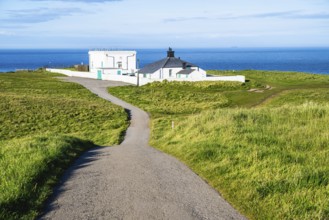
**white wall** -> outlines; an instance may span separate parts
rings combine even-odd
[[[163,68],[162,71],[162,78],[166,79],[168,78],[177,78],[177,72],[181,71],[183,69],[179,68]],[[172,76],[170,77],[169,75],[171,69],[172,71]]]
[[[198,79],[202,79],[207,77],[207,75],[206,71],[200,68],[196,68],[196,70],[191,73],[190,76],[192,78]]]
[[[104,69],[102,70],[103,74],[108,75],[120,75],[125,74],[128,72],[121,69]]]
[[[97,69],[108,68],[110,68],[121,69],[122,71],[131,73],[136,71],[137,58],[136,57],[136,51],[110,51],[106,50],[108,51],[89,51],[89,64],[90,72],[97,72]],[[119,63],[121,63],[121,68],[119,64]]]
[[[76,77],[87,78],[98,79],[98,75],[97,73],[85,72],[81,72],[68,70],[60,69],[52,69],[48,68],[50,69],[45,69],[50,72],[63,74],[69,76]],[[123,82],[130,83],[136,85],[137,85],[137,78],[136,76],[118,75],[106,74],[102,74],[102,80],[122,81]],[[141,79],[139,80],[143,83],[141,84],[144,85],[150,82],[148,79]]]
[[[199,78],[177,78],[159,79],[155,79],[143,78],[141,73],[140,75],[139,80],[139,85],[141,86],[151,82],[167,80],[170,81],[188,81],[192,82],[199,81],[230,81],[245,82],[245,76],[237,75],[239,76],[222,76]],[[50,72],[60,73],[69,76],[98,79],[97,78],[98,73],[84,72],[80,72],[67,70],[59,69],[45,69]],[[118,75],[110,74],[102,74],[102,79],[105,80],[120,81],[137,85],[137,76]]]
[[[185,77],[179,78],[174,78],[160,79],[148,78],[150,74],[147,74],[147,78],[145,78],[144,79],[143,74],[138,74],[140,75],[139,78],[140,84],[141,86],[151,82],[168,80],[169,81],[188,81],[192,82],[201,81],[226,81],[245,82],[245,76],[240,75],[234,76],[224,76],[206,77],[197,77],[183,78]],[[118,81],[120,81],[120,75],[118,78]],[[135,78],[137,77],[132,77]],[[137,78],[136,81],[137,83]]]
[[[245,80],[245,76],[241,75],[238,75],[234,76],[219,76],[211,77],[207,77],[202,80],[206,81],[232,81],[243,82],[244,84]]]
[[[157,80],[165,79],[169,79],[169,78],[173,79],[178,78],[177,75],[178,72],[182,70],[181,68],[163,68],[153,72],[155,73],[140,74],[140,77],[144,78],[144,75],[146,75],[146,78]],[[169,77],[169,71],[172,70],[172,75],[173,76]]]
[[[69,76],[79,77],[86,78],[90,78],[97,79],[97,73],[88,72],[84,72],[74,71],[62,69],[52,69],[48,68],[50,69],[46,69],[47,71],[57,73],[63,74]]]
[[[180,75],[180,78],[177,74],[178,72],[182,70],[182,68],[162,68],[151,74],[150,73],[146,74],[146,78],[153,79],[161,80],[164,79],[177,79],[181,78],[186,79],[186,75]],[[208,75],[206,75],[206,71],[200,68],[194,67],[191,68],[196,70],[189,74],[187,78],[200,79],[204,78]],[[169,73],[171,69],[172,71],[172,75],[170,78]],[[140,77],[144,78],[144,74],[140,74]]]
[[[160,79],[160,78],[162,71],[161,69],[153,73],[139,73],[139,77],[141,78],[154,79]],[[137,73],[136,74],[137,76]]]
[[[187,81],[191,82],[204,81],[230,81],[241,82],[245,82],[245,76],[242,76],[238,75],[236,76],[224,76],[210,77],[206,77],[201,79],[191,78],[184,78],[166,79],[156,80],[152,80],[152,82],[157,81],[162,81],[166,80],[171,81]]]

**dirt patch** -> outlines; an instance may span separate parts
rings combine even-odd
[[[266,85],[265,88],[259,89],[261,88],[252,88],[247,91],[249,92],[262,93],[267,90],[271,90],[274,88],[269,85]]]

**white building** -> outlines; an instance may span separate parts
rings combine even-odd
[[[195,65],[174,56],[174,52],[170,47],[167,53],[167,57],[155,62],[148,65],[138,71],[140,77],[151,79],[161,79],[159,80],[166,79],[170,80],[177,79],[202,79],[207,77],[206,71]]]
[[[230,81],[245,82],[245,76],[238,75],[236,76],[207,76],[206,71],[202,69],[198,66],[183,60],[174,56],[174,52],[170,47],[167,53],[167,57],[163,59],[147,65],[138,71],[137,66],[136,51],[108,51],[110,50],[102,51],[99,50],[95,51],[89,51],[89,66],[90,72],[85,72],[73,71],[65,69],[46,69],[51,72],[61,73],[70,76],[89,78],[103,80],[119,81],[139,85],[143,85],[157,81],[161,81],[165,80],[172,81],[189,81],[193,82],[198,81]]]
[[[105,51],[99,50],[95,50],[93,51],[89,51],[89,68],[91,73],[97,73],[97,78],[102,79],[103,74],[122,75],[130,75],[134,74],[137,70],[136,65],[137,61],[136,56],[136,51],[121,51],[103,50]]]

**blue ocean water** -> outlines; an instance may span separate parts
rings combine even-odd
[[[188,61],[197,65],[204,69],[237,70],[251,69],[264,70],[297,71],[324,74],[329,74],[329,48],[228,48],[226,49],[176,49],[175,57],[181,57],[181,59]],[[0,72],[14,71],[17,69],[35,69],[41,67],[61,68],[71,66],[75,64],[88,64],[88,49],[50,49],[34,50],[30,49],[22,50],[6,50],[2,49],[0,52]],[[137,49],[137,56],[139,60],[139,67],[143,67],[147,64],[166,57],[166,48],[162,49]]]

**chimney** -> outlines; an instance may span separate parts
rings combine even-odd
[[[183,69],[187,69],[186,68],[187,63],[185,62],[183,62]]]
[[[169,47],[169,50],[167,52],[167,57],[175,57],[174,54],[175,53],[172,49],[172,48]]]

